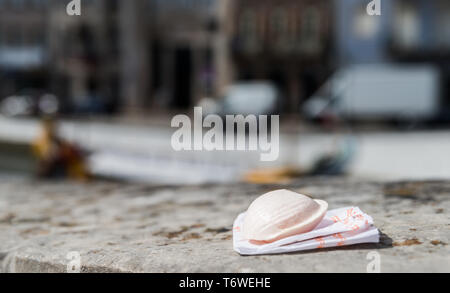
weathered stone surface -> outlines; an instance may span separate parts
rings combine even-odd
[[[377,251],[381,256],[381,272],[450,272],[449,240],[450,232],[450,182],[369,183],[343,178],[321,178],[305,179],[286,185],[263,186],[242,184],[181,187],[162,186],[158,187],[106,182],[83,184],[62,182],[58,183],[46,183],[24,179],[0,179],[0,272],[65,272],[68,261],[66,257],[71,250],[80,252],[83,272],[366,272],[368,251]],[[231,227],[236,216],[248,207],[252,200],[262,193],[277,188],[288,188],[306,193],[328,201],[331,208],[355,205],[374,217],[377,227],[384,233],[380,244],[366,244],[340,248],[280,255],[251,256],[243,257],[233,251]]]

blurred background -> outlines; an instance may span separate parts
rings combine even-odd
[[[450,179],[450,22],[450,2],[446,0],[381,0],[381,16],[368,16],[366,9],[368,0],[81,0],[82,16],[67,16],[66,11],[67,0],[0,0],[0,172],[1,176],[40,176],[44,178],[69,177],[79,179],[96,178],[150,182],[158,184],[191,184],[244,181],[258,183],[284,182],[299,176],[339,175],[375,180],[422,179]],[[173,152],[170,143],[171,134],[170,121],[175,114],[192,114],[194,106],[202,106],[204,114],[281,114],[280,157],[276,162],[260,163],[258,152]]]

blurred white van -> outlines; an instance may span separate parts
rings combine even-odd
[[[303,110],[306,118],[317,118],[321,113],[330,112],[346,119],[367,120],[395,119],[400,120],[425,120],[435,117],[439,110],[439,101],[440,75],[439,70],[431,66],[387,65],[356,65],[338,71],[320,88],[318,92],[305,103]]]

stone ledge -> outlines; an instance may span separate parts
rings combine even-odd
[[[390,183],[362,182],[344,178],[306,178],[287,185],[268,186],[240,184],[175,187],[99,182],[89,184],[40,182],[23,179],[0,180],[0,272],[65,272],[69,261],[65,258],[70,251],[78,251],[81,256],[82,272],[365,272],[368,261],[366,257],[368,252],[375,250],[381,254],[381,272],[450,272],[450,248],[449,243],[450,229],[450,182],[406,182]],[[231,227],[236,215],[245,210],[253,199],[264,192],[278,188],[287,188],[299,191],[327,200],[332,208],[354,205],[373,216],[377,227],[383,232],[381,244],[366,244],[339,248],[280,255],[242,257],[233,251]]]

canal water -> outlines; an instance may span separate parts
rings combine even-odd
[[[35,173],[37,165],[35,159],[32,154],[30,146],[25,144],[19,143],[15,143],[0,141],[0,177],[17,176],[31,176]]]

